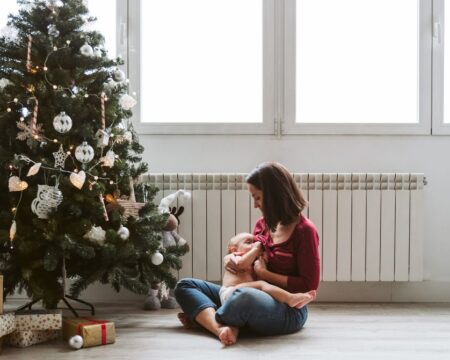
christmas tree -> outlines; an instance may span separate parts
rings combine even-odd
[[[143,150],[129,120],[135,100],[128,93],[128,82],[120,67],[124,63],[120,58],[110,59],[102,46],[104,39],[100,33],[88,30],[88,25],[94,21],[82,0],[17,0],[21,7],[17,16],[11,15],[0,39],[0,270],[5,276],[5,294],[11,294],[18,289],[24,290],[32,300],[42,299],[46,308],[54,308],[64,296],[63,281],[64,275],[75,280],[69,292],[75,297],[89,285],[97,281],[110,284],[118,291],[123,287],[140,294],[147,293],[151,283],[164,281],[171,287],[176,283],[171,270],[181,268],[180,256],[187,251],[188,246],[161,248],[161,231],[169,215],[159,211],[152,201],[157,189],[140,185],[135,194],[148,200],[133,217],[124,212],[123,197],[128,196],[128,204],[135,208],[133,184],[149,167],[140,160]]]

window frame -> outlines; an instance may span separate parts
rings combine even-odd
[[[140,121],[140,106],[136,106],[133,110],[133,123],[135,128],[139,134],[214,134],[274,134],[275,97],[274,84],[275,80],[274,67],[274,60],[272,54],[274,54],[275,39],[270,29],[274,27],[274,8],[277,0],[263,0],[263,34],[263,52],[262,56],[263,66],[263,119],[262,123],[153,123],[145,123]],[[128,0],[128,71],[130,82],[130,91],[135,92],[138,105],[144,100],[140,98],[141,91],[140,66],[140,44],[141,40],[140,25],[140,5],[142,0]]]
[[[418,123],[401,124],[389,123],[376,124],[364,123],[295,123],[295,0],[262,0],[264,4],[264,19],[263,40],[264,52],[263,61],[264,75],[263,86],[264,90],[263,103],[264,109],[263,113],[264,119],[262,124],[246,123],[140,123],[140,106],[134,107],[133,124],[139,134],[159,134],[226,135],[230,134],[277,135],[279,139],[284,135],[427,135],[437,133],[450,133],[450,128],[436,122],[436,85],[434,68],[436,59],[430,22],[433,16],[433,3],[444,0],[418,0],[419,12],[419,30],[418,34],[419,48],[419,80]],[[126,24],[126,52],[126,72],[130,80],[130,93],[135,93],[139,105],[142,101],[140,97],[140,9],[140,0],[116,0],[120,3],[126,4],[124,14],[118,5],[118,34],[118,41],[120,41],[121,28]],[[117,48],[121,53],[119,44]]]

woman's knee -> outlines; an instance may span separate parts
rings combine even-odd
[[[259,290],[252,288],[239,288],[232,293],[227,301],[227,304],[232,307],[241,308],[245,308],[250,307],[257,303],[261,293]]]
[[[191,278],[184,278],[180,280],[179,280],[176,285],[174,291],[175,297],[179,296],[183,291],[184,289],[189,288],[194,288],[195,286],[195,279]]]

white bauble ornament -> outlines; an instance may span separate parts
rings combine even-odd
[[[119,105],[125,110],[129,110],[134,107],[137,103],[137,102],[134,98],[127,94],[123,94],[120,98],[119,101]]]
[[[8,26],[4,26],[0,31],[0,36],[4,37],[7,42],[16,42],[18,38],[18,34],[19,34],[18,30],[14,27]]]
[[[86,233],[83,237],[84,238],[99,245],[103,245],[106,238],[106,231],[101,228],[101,226],[95,227],[96,226],[92,227],[90,231]]]
[[[73,349],[77,350],[83,347],[84,343],[84,342],[83,338],[79,335],[73,335],[68,341],[69,346]]]
[[[85,140],[81,145],[77,146],[76,150],[75,151],[75,156],[78,161],[82,163],[89,163],[94,157],[94,151],[93,147],[89,145]]]
[[[3,90],[6,86],[11,85],[13,85],[13,83],[9,80],[5,78],[1,78],[3,79],[0,79],[0,90]]]
[[[129,238],[130,234],[130,233],[129,229],[121,225],[117,232],[119,236],[122,240],[127,240]]]
[[[38,185],[38,191],[37,196],[32,202],[31,206],[32,212],[36,214],[40,219],[48,219],[49,214],[56,209],[58,205],[62,202],[63,196],[60,190],[56,186],[54,187],[46,185]]]
[[[113,77],[114,81],[119,82],[123,82],[126,78],[126,77],[123,71],[119,69],[116,69],[113,73]]]
[[[83,56],[92,57],[94,54],[94,52],[92,48],[89,44],[85,44],[80,48],[80,52]]]
[[[37,174],[39,172],[41,165],[41,163],[35,163],[29,170],[27,174],[27,177],[33,176]]]
[[[152,255],[151,260],[152,264],[157,265],[155,266],[161,265],[164,259],[163,255],[159,252],[157,251]]]
[[[81,171],[77,173],[71,173],[70,178],[71,183],[77,188],[81,190],[84,184],[86,177],[86,175],[84,171]]]
[[[48,34],[50,36],[54,37],[58,37],[60,34],[59,30],[57,29],[56,25],[52,24],[51,24],[47,26]]]
[[[101,161],[103,166],[112,168],[114,166],[115,158],[115,153],[112,151],[114,150],[109,150],[105,156],[101,158]]]
[[[65,112],[61,112],[56,116],[54,117],[53,121],[53,125],[56,131],[63,134],[69,132],[72,127],[72,119]]]
[[[19,177],[15,176],[11,176],[9,179],[8,187],[10,192],[19,192],[24,190],[28,188],[28,183],[24,181],[21,181]]]

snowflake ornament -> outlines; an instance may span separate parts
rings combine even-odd
[[[43,141],[40,139],[43,139],[43,133],[42,124],[36,124],[34,131],[33,128],[30,120],[30,121],[26,122],[24,121],[20,121],[16,122],[18,129],[21,130],[17,134],[16,138],[19,140],[24,141],[26,140],[29,147],[32,148],[33,142],[34,141]]]

